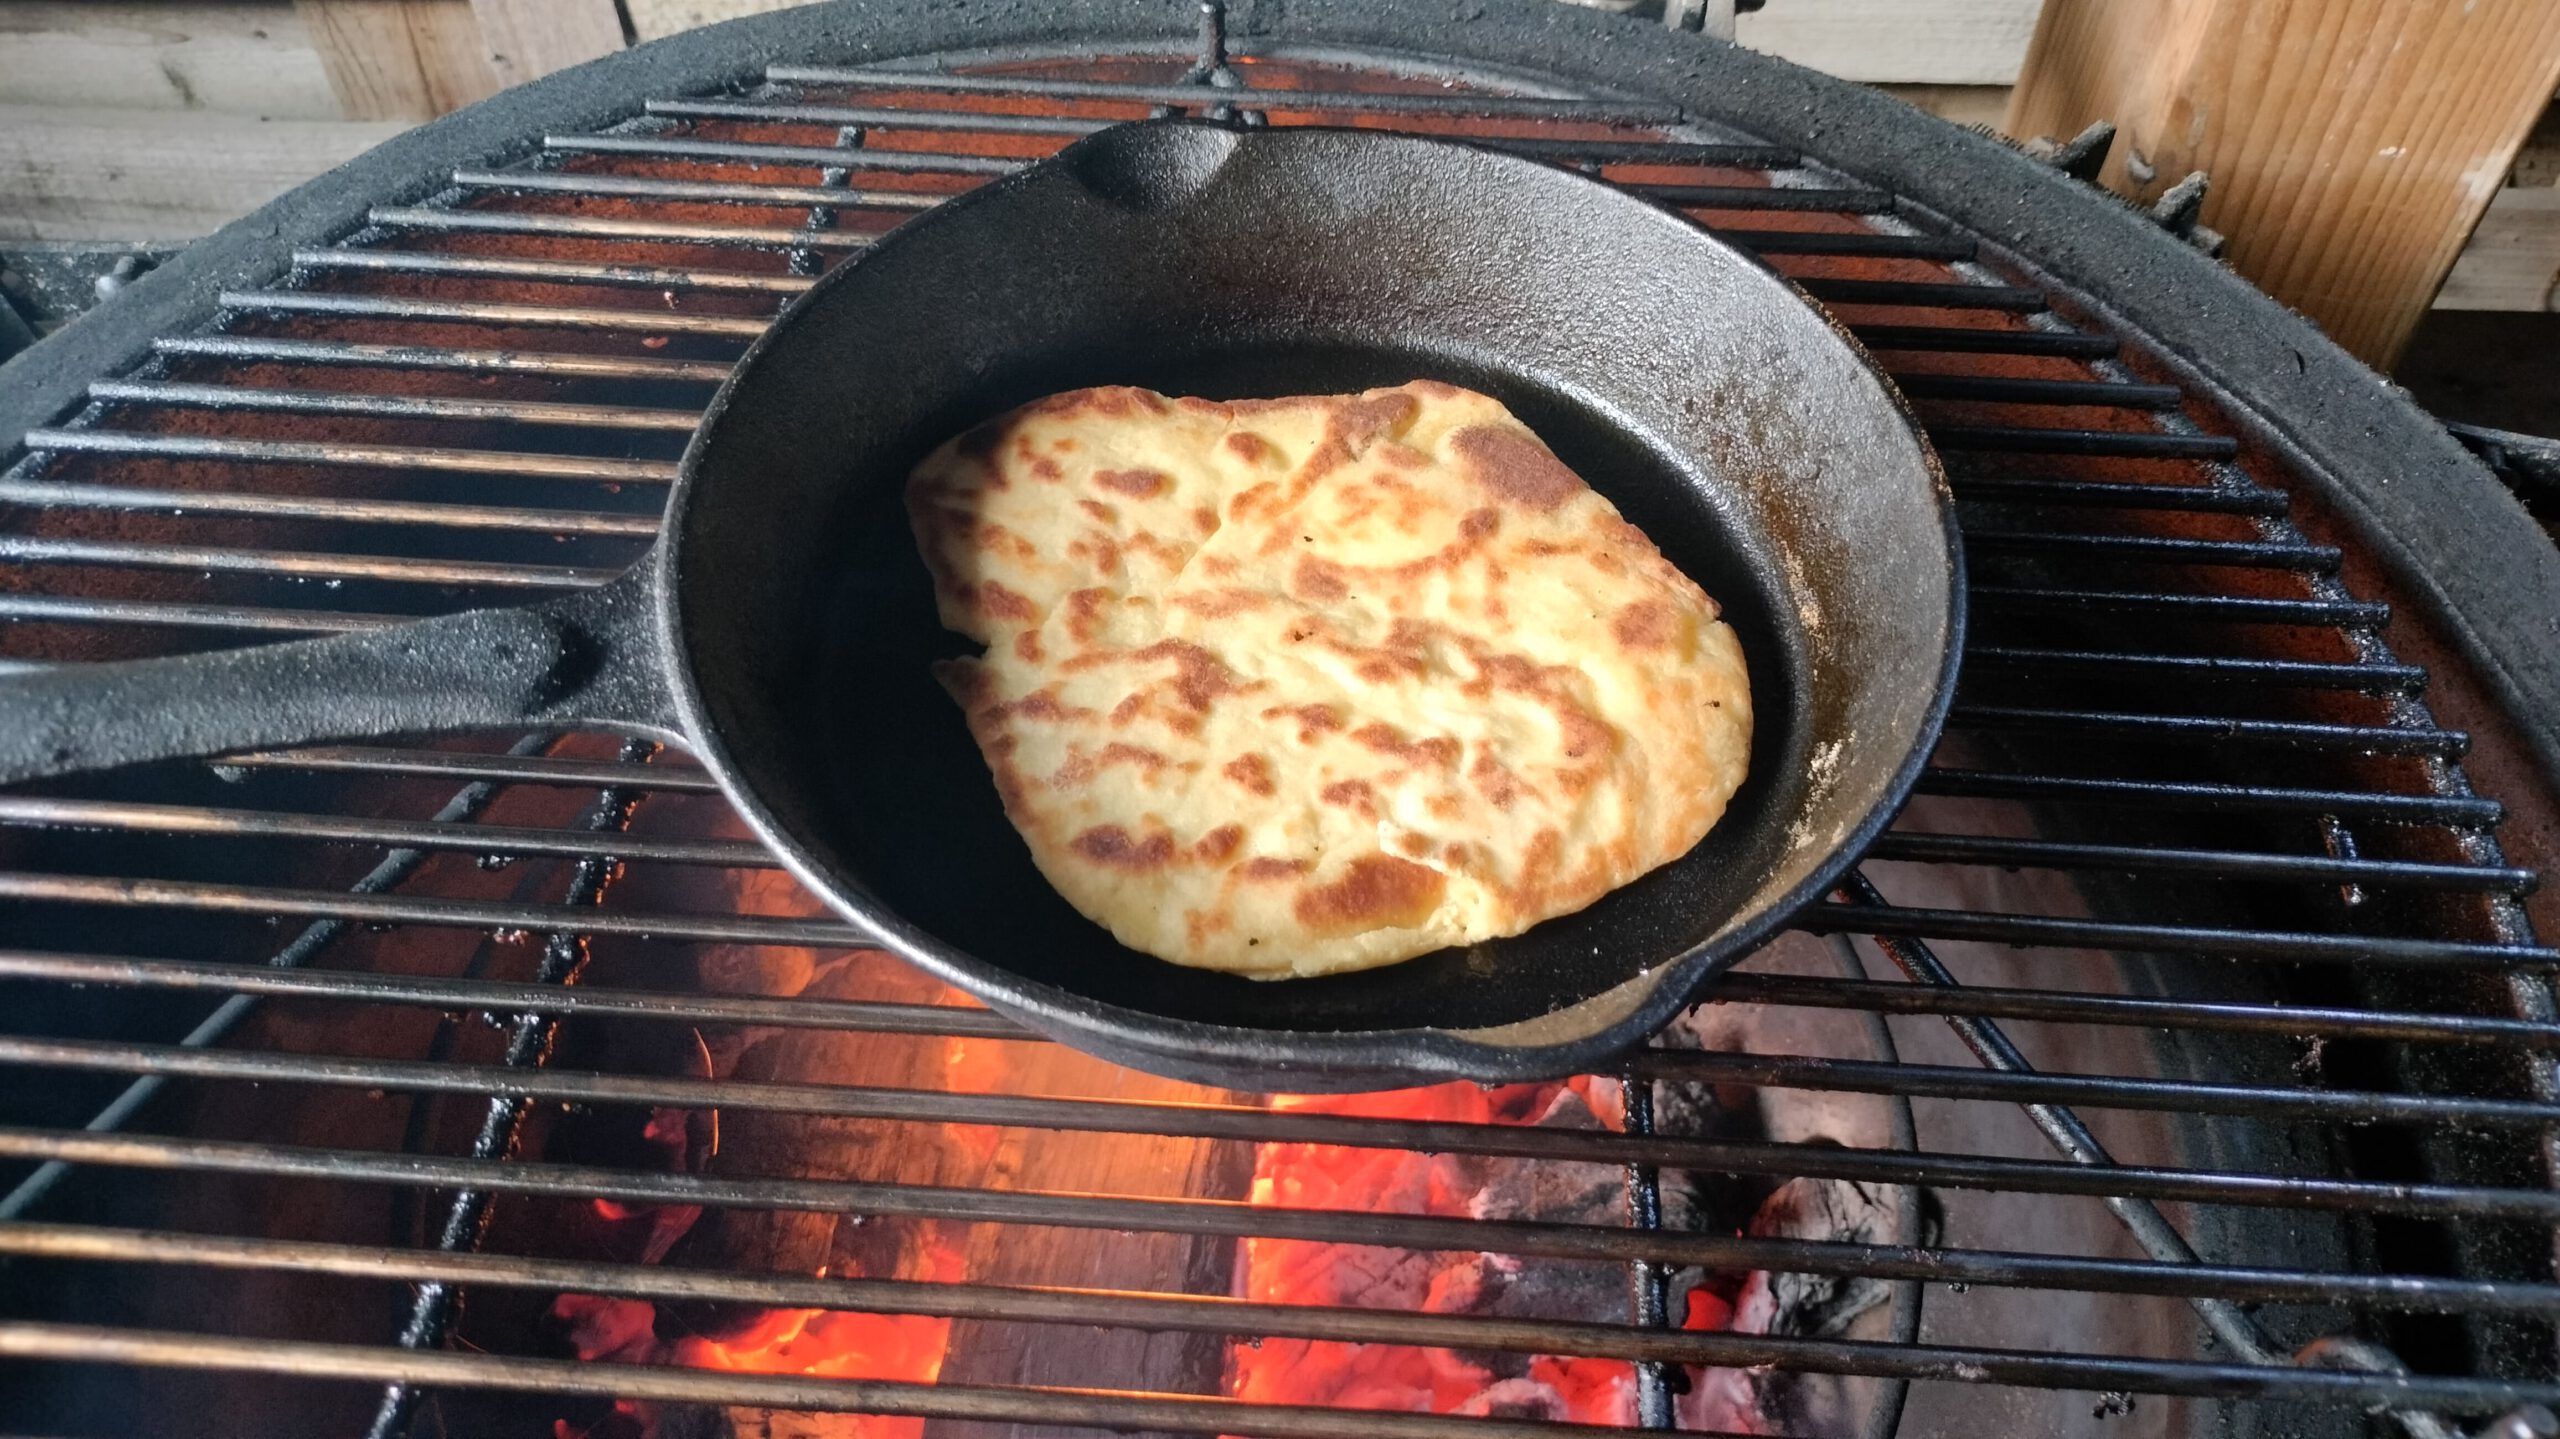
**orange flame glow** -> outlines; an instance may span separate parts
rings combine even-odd
[[[950,1321],[945,1318],[818,1309],[767,1309],[742,1330],[721,1337],[685,1336],[668,1343],[655,1334],[656,1307],[645,1301],[565,1293],[554,1302],[552,1316],[567,1327],[573,1346],[581,1359],[820,1378],[849,1378],[929,1384],[938,1379],[947,1348]],[[660,1432],[660,1405],[621,1399],[607,1419],[585,1429],[560,1420],[554,1427],[555,1439],[646,1439]],[[828,1432],[844,1439],[921,1439],[923,1420],[901,1416],[837,1415]],[[961,1257],[936,1243],[923,1249],[921,1280],[955,1282],[962,1272]]]
[[[1593,1424],[1626,1424],[1633,1420],[1634,1370],[1623,1360],[1539,1356],[1508,1378],[1455,1351],[1423,1347],[1267,1338],[1236,1345],[1229,1353],[1228,1391],[1240,1400],[1470,1415],[1527,1414]],[[1241,1245],[1238,1291],[1252,1301],[1324,1305],[1403,1305],[1429,1312],[1463,1312],[1483,1289],[1482,1265],[1442,1264],[1423,1278],[1415,1257],[1373,1247],[1253,1237]],[[1295,1143],[1260,1145],[1249,1199],[1254,1205],[1469,1217],[1482,1196],[1457,1167],[1411,1151]],[[1274,1109],[1396,1119],[1474,1123],[1533,1121],[1577,1101],[1596,1118],[1615,1112],[1613,1082],[1579,1079],[1562,1083],[1484,1087],[1463,1083],[1376,1094],[1274,1097]]]

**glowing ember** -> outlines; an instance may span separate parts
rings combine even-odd
[[[648,1301],[571,1293],[559,1295],[549,1310],[577,1357],[588,1361],[725,1370],[735,1372],[932,1383],[941,1371],[950,1325],[948,1319],[813,1309],[769,1309],[755,1312],[743,1327],[717,1335],[692,1334],[662,1339],[657,1307]],[[614,1246],[641,1263],[658,1264],[702,1217],[699,1206],[632,1205],[598,1198],[587,1206]],[[690,1169],[717,1146],[701,1137],[715,1126],[712,1117],[681,1109],[652,1109],[641,1136],[676,1170]],[[589,1427],[555,1420],[554,1439],[651,1439],[663,1431],[665,1405],[621,1399],[607,1416]],[[896,1416],[829,1415],[823,1431],[834,1439],[921,1439],[923,1420]],[[960,1256],[927,1235],[898,1267],[906,1278],[952,1283],[963,1275]]]
[[[1004,1045],[986,1040],[954,1036],[943,1039],[945,1067],[951,1088],[959,1092],[984,1093],[1000,1091],[1007,1064]],[[998,1129],[981,1125],[963,1125],[950,1128],[948,1138],[972,1156],[981,1167],[993,1163],[1002,1140]]]
[[[656,1306],[644,1301],[564,1293],[552,1305],[552,1317],[563,1323],[579,1358],[619,1363],[656,1364],[747,1373],[932,1383],[940,1376],[951,1322],[945,1318],[808,1309],[763,1309],[742,1329],[718,1338],[696,1335],[665,1341],[656,1334]],[[646,1439],[660,1432],[664,1405],[621,1399],[607,1418],[588,1428],[555,1421],[554,1439]],[[827,1432],[838,1439],[921,1439],[923,1420],[899,1416],[830,1415]],[[962,1277],[960,1257],[938,1245],[926,1245],[919,1279],[949,1283]]]
[[[1634,1366],[1616,1360],[1458,1353],[1447,1349],[1269,1338],[1230,1347],[1227,1389],[1236,1399],[1481,1416],[1498,1414],[1621,1426],[1634,1420]],[[1453,1217],[1610,1220],[1587,1210],[1611,1203],[1621,1176],[1615,1168],[1297,1143],[1260,1145],[1249,1199],[1259,1205]],[[1257,1237],[1241,1244],[1237,1291],[1251,1301],[1465,1313],[1518,1313],[1545,1308],[1553,1317],[1608,1318],[1610,1313],[1553,1314],[1556,1292],[1538,1292],[1514,1259],[1490,1254],[1445,1254]],[[1275,1097],[1273,1108],[1410,1120],[1602,1128],[1619,1109],[1614,1081],[1589,1079],[1487,1088],[1461,1083],[1377,1095]],[[1584,1285],[1586,1300],[1622,1305],[1623,1289],[1607,1282]],[[1691,1317],[1712,1319],[1722,1303],[1709,1294]]]

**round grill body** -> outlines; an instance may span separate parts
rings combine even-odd
[[[416,130],[200,244],[1,372],[0,640],[11,662],[113,658],[332,631],[604,582],[645,545],[699,407],[776,310],[873,233],[1095,127],[1168,108],[1456,134],[1579,165],[1682,209],[1792,278],[1881,357],[1943,454],[1964,525],[1972,620],[1956,709],[1916,799],[1852,877],[1621,1073],[1365,1109],[1157,1082],[1064,1054],[876,957],[794,891],[682,756],[589,734],[249,756],[0,793],[0,1257],[0,1410],[67,1432],[127,1432],[195,1414],[250,1432],[543,1432],[641,1413],[891,1412],[941,1434],[1079,1424],[1168,1432],[1536,1434],[1548,1419],[1852,1433],[2355,1433],[2404,1408],[2475,1430],[2554,1386],[2553,966],[2534,924],[2560,804],[2560,562],[2517,504],[2421,411],[2302,322],[2131,210],[1994,141],[1783,63],[1568,6],[1493,0],[1434,10],[1329,0],[1227,5],[1205,46],[1194,4],[815,5],[708,28],[552,77]],[[900,1316],[935,1363],[757,1376],[708,1368],[671,1336],[741,1308]],[[1610,1408],[1373,1416],[1376,1389],[1311,1387],[1349,1349],[1400,1362],[1426,1351]],[[1449,1252],[1495,1256],[1500,1274],[1599,1273],[1497,1309],[1423,1292],[1272,1289],[1274,1273]],[[617,1364],[563,1335],[563,1295],[659,1305]],[[1369,1180],[1309,1191],[1307,1169],[1483,1179],[1458,1201]],[[1273,1393],[1249,1377],[1276,1344],[1305,1382]]]

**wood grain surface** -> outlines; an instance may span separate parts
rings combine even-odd
[[[615,0],[470,0],[490,67],[500,85],[515,85],[620,50],[624,44],[623,22]]]
[[[2351,351],[2382,367],[2395,357],[2506,177],[2522,141],[2560,82],[2560,7],[2547,0],[2048,0],[2011,102],[2005,128],[2015,136],[2069,136],[2099,117],[2116,121],[2120,135],[2102,182],[2144,201],[2196,169],[2212,176],[2203,221],[2229,237],[2229,262],[2272,294],[2306,313]]]
[[[471,0],[295,0],[347,119],[423,121],[495,93],[501,83],[486,54]]]

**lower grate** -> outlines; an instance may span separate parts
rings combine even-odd
[[[1598,169],[1750,246],[1852,326],[1918,406],[1962,496],[1977,624],[1956,716],[1918,798],[1848,886],[1617,1075],[1346,1102],[1217,1093],[1128,1074],[1045,1045],[873,954],[783,878],[683,757],[592,735],[254,755],[0,794],[0,898],[8,918],[0,1183],[0,1393],[62,1433],[119,1433],[198,1414],[213,1432],[970,1434],[1066,1428],[1287,1435],[1549,1435],[1584,1424],[1804,1435],[1972,1432],[1990,1403],[2021,1432],[2473,1432],[2560,1399],[2553,1373],[2552,966],[2520,908],[2536,876],[2505,861],[2426,686],[2381,640],[2391,612],[2293,517],[2303,486],[2176,372],[2025,263],[1802,156],[1669,107],[1384,55],[1224,49],[1214,19],[1198,50],[975,57],[968,73],[777,66],[748,92],[652,99],[634,119],[396,207],[113,379],[0,479],[0,647],[16,664],[159,653],[350,628],[601,582],[641,549],[700,405],[780,304],[897,220],[1095,127],[1166,108],[1461,134]]]

